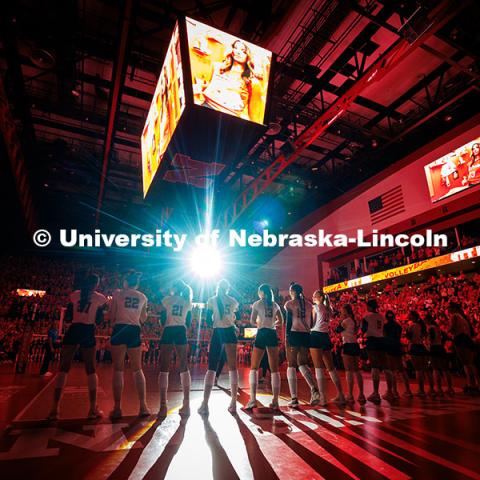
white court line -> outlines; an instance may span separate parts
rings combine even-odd
[[[50,385],[55,379],[57,375],[56,373],[51,379],[31,400],[15,417],[12,421],[11,423],[17,422],[19,418],[20,417],[24,415],[25,413],[34,403],[41,395]]]

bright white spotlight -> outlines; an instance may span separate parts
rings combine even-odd
[[[222,258],[220,252],[214,247],[210,245],[198,246],[192,253],[190,259],[190,265],[193,272],[197,275],[203,277],[212,277],[217,275],[220,273],[222,265]]]
[[[265,228],[269,226],[269,224],[268,220],[264,219],[266,220],[262,220],[261,223],[262,227]]]

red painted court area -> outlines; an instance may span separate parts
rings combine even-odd
[[[49,410],[55,376],[44,380],[33,374],[13,375],[11,367],[3,366],[0,375],[0,408],[3,433],[0,439],[0,467],[3,479],[67,477],[71,480],[84,478],[107,479],[180,479],[193,477],[202,479],[321,479],[479,479],[479,450],[477,426],[480,421],[480,400],[458,392],[454,398],[404,398],[393,404],[383,401],[381,406],[368,404],[364,407],[309,407],[309,392],[299,377],[301,408],[287,408],[287,384],[282,377],[281,414],[268,418],[257,418],[240,410],[248,402],[248,370],[241,370],[237,416],[232,416],[226,411],[229,403],[228,375],[222,375],[211,396],[209,419],[204,419],[196,413],[202,394],[204,370],[200,366],[192,371],[192,415],[183,421],[177,413],[182,395],[178,374],[170,374],[169,414],[162,422],[154,416],[144,419],[136,418],[138,406],[132,377],[126,373],[123,409],[125,417],[114,423],[106,417],[98,421],[85,420],[88,395],[82,365],[75,365],[69,377],[58,422],[49,423],[44,420]],[[111,365],[99,365],[99,405],[107,415],[111,407]],[[158,407],[157,371],[152,368],[146,371],[149,406],[154,413]],[[270,400],[270,383],[268,379],[260,390],[259,400],[266,406]],[[333,387],[329,385],[329,396],[333,397]]]

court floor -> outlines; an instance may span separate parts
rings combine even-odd
[[[15,376],[12,366],[0,365],[0,470],[2,479],[46,478],[91,479],[235,479],[377,479],[480,479],[480,399],[465,396],[459,391],[454,398],[402,399],[392,405],[384,401],[381,406],[368,404],[364,407],[341,408],[334,406],[312,408],[304,402],[310,398],[304,380],[299,377],[300,409],[286,407],[288,386],[283,372],[282,381],[281,414],[261,419],[243,412],[240,407],[248,401],[248,369],[241,369],[237,416],[227,413],[229,401],[228,374],[222,374],[219,387],[212,391],[209,419],[203,419],[196,412],[202,396],[204,367],[192,369],[192,416],[182,421],[177,412],[181,402],[181,391],[178,372],[170,375],[169,414],[162,422],[154,417],[137,419],[137,400],[130,372],[126,370],[123,409],[125,417],[113,423],[107,417],[97,421],[85,421],[88,406],[86,381],[82,366],[77,364],[69,375],[59,422],[48,423],[44,420],[49,410],[55,377],[43,379],[33,372]],[[111,365],[98,366],[99,382],[99,405],[107,415],[111,408]],[[158,409],[157,371],[154,367],[146,369],[148,400],[152,412]],[[259,391],[259,401],[267,406],[271,399],[268,379]],[[366,393],[369,394],[370,379],[366,374]],[[329,381],[329,396],[333,396],[333,388]]]

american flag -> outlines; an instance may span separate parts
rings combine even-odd
[[[397,186],[379,196],[373,199],[368,202],[372,226],[405,211],[405,206],[401,184]]]

